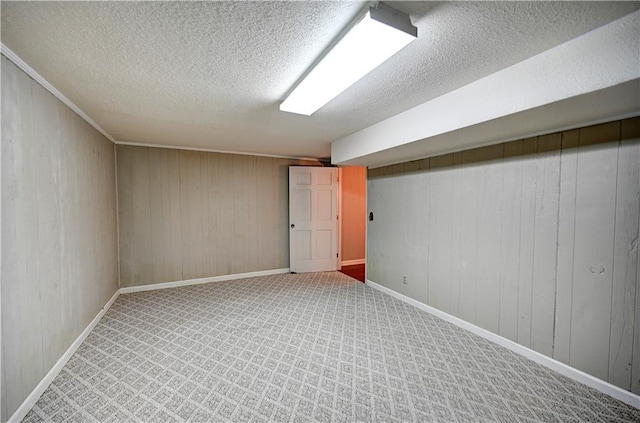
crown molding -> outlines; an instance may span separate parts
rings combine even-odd
[[[11,50],[3,43],[0,43],[1,47],[0,51],[6,58],[12,62],[67,106],[99,132],[112,142],[116,143],[115,139],[105,130],[101,127],[86,114],[76,105],[59,91]]]
[[[127,145],[145,147],[174,149],[200,151],[217,153],[242,155],[299,160],[320,161],[316,158],[266,154],[249,152],[232,151],[169,145],[152,144],[121,141],[116,140],[105,130],[101,127],[76,105],[59,91],[8,47],[4,43],[0,43],[1,48],[0,52],[7,58],[48,91],[109,140],[113,143],[119,145]]]
[[[224,150],[201,148],[182,146],[157,144],[141,143],[122,141],[115,141],[115,145],[123,145],[139,147],[159,148],[207,152],[225,154],[244,155],[251,156],[286,159],[312,161],[320,162],[321,160],[317,158],[280,155],[276,155],[260,153]]]

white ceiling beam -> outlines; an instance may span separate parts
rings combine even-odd
[[[561,128],[595,123],[605,118],[622,117],[640,113],[640,85],[632,83],[640,78],[640,10],[500,71],[387,119],[332,143],[332,163],[337,164],[352,164],[377,166],[422,158],[505,141],[511,136],[515,139]],[[565,119],[562,114],[551,116],[539,109],[556,104],[584,108],[584,117],[579,110],[568,111]],[[455,131],[482,125],[482,137],[475,143],[467,138],[456,136]],[[620,88],[632,89],[619,101]],[[506,131],[503,125],[506,116],[512,131]],[[474,136],[472,131],[466,131],[466,135]],[[576,118],[590,121],[576,122]],[[576,102],[566,102],[573,98]]]

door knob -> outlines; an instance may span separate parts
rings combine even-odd
[[[295,224],[291,224],[290,226],[292,229],[295,228]]]

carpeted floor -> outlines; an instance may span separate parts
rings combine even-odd
[[[121,295],[24,420],[28,422],[133,421],[235,421],[275,422],[406,421],[470,422],[475,421],[525,422],[544,421],[569,422],[607,422],[640,421],[640,411],[566,378],[498,346],[336,272],[309,274],[289,274]]]

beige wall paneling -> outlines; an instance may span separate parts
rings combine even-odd
[[[121,282],[123,287],[193,279],[288,267],[288,165],[317,165],[317,162],[203,152],[118,145],[117,149],[118,161],[118,190],[120,221]]]
[[[133,212],[132,169],[132,160],[133,156],[131,152],[135,147],[116,145],[116,152],[118,208],[118,218],[120,269],[120,279],[122,287],[131,286],[129,285],[134,279],[135,248],[133,233]]]
[[[573,298],[572,305],[570,365],[607,381],[610,339],[614,230],[616,195],[617,159],[620,122],[606,124],[580,129],[580,147],[577,159],[577,190],[576,194]]]
[[[165,223],[165,217],[166,211],[163,206],[163,195],[166,190],[163,190],[163,175],[167,175],[167,170],[166,150],[158,150],[148,150],[149,192],[149,209],[150,213],[149,226],[149,230],[151,241],[150,250],[152,262],[159,264],[152,267],[152,278],[157,279],[160,275],[168,273],[169,269],[168,261],[166,255],[167,249],[165,246],[169,244],[168,239],[169,232],[162,230]]]
[[[86,289],[95,295],[95,304],[99,311],[108,302],[119,287],[117,213],[116,173],[115,164],[115,145],[106,139],[98,132],[93,130],[90,125],[83,122],[84,127],[92,134],[94,142],[90,145],[94,151],[92,162],[87,163],[86,171],[95,176],[96,186],[94,192],[97,196],[95,204],[87,204],[87,215],[97,215],[96,219],[91,219],[94,233],[94,244],[92,249],[99,252],[92,255],[94,266],[100,270],[95,280],[106,281],[110,283],[102,283],[94,287],[87,287],[84,280]],[[79,329],[85,330],[86,324]],[[66,226],[73,229],[71,225]],[[108,256],[108,260],[103,259]]]
[[[499,332],[500,292],[499,294],[501,268],[500,264],[501,254],[501,212],[503,203],[502,190],[503,167],[502,163],[503,153],[503,144],[481,148],[477,150],[477,174],[478,178],[477,193],[477,246],[476,289],[476,314],[475,318],[478,326],[496,333]]]
[[[640,117],[460,153],[370,170],[368,182],[369,210],[376,216],[368,231],[369,279],[391,289],[456,316],[633,392],[640,392],[640,313],[636,313],[638,298],[638,234],[640,223]],[[418,275],[422,272],[428,276],[409,280],[408,286],[401,283],[402,274]],[[422,199],[427,198],[427,216],[419,212]],[[418,255],[401,256],[409,250],[420,251]]]
[[[262,268],[266,268],[273,263],[280,263],[280,258],[277,252],[283,248],[278,242],[280,222],[279,216],[281,215],[283,206],[282,201],[274,201],[274,199],[280,199],[279,185],[280,179],[278,175],[280,163],[269,158],[263,157],[257,157],[256,162],[257,173],[256,178],[257,230],[257,267]]]
[[[149,149],[132,149],[133,161],[131,169],[132,202],[133,236],[135,240],[134,255],[134,280],[140,280],[153,272],[153,245],[151,228],[152,220],[152,212],[150,200]],[[153,210],[153,214],[159,211]]]
[[[453,201],[451,206],[452,222],[453,226],[452,231],[453,241],[452,239],[451,278],[451,301],[450,310],[453,315],[459,316],[460,292],[462,269],[461,263],[462,261],[462,233],[461,226],[456,223],[460,221],[463,212],[462,205],[462,199],[464,195],[463,189],[464,189],[461,176],[461,169],[463,157],[462,152],[457,152],[453,154],[453,168],[451,169],[453,182]]]
[[[611,332],[609,359],[609,380],[615,385],[627,387],[636,393],[640,393],[640,383],[637,369],[632,383],[632,365],[634,357],[633,350],[634,331],[638,331],[636,311],[636,303],[638,272],[638,250],[640,218],[640,151],[640,117],[623,121],[621,127],[621,139],[618,154],[618,162],[615,229]],[[640,360],[636,357],[637,362],[640,368]]]
[[[247,175],[253,172],[245,156],[234,156],[229,159],[231,159],[232,191],[233,219],[229,228],[228,227],[231,243],[231,274],[243,272],[243,264],[248,262],[250,258],[250,249],[249,242],[250,235],[248,226],[249,224],[249,216],[248,191],[242,188],[246,187],[245,182]]]
[[[537,148],[537,138],[528,138],[523,141],[522,174],[522,192],[520,214],[520,244],[519,267],[520,271],[518,293],[518,323],[517,342],[527,347],[531,347],[531,320],[533,277],[533,261],[535,234],[535,201],[537,180],[535,156]]]
[[[18,282],[22,285],[22,291],[18,301],[22,302],[22,309],[20,315],[20,324],[16,325],[15,329],[22,329],[19,336],[25,338],[23,348],[19,351],[21,364],[22,382],[22,398],[26,397],[46,372],[43,366],[45,353],[42,341],[43,332],[42,311],[39,302],[33,300],[41,297],[42,293],[39,276],[41,256],[38,243],[39,237],[37,195],[39,186],[38,173],[38,163],[34,159],[40,155],[38,149],[40,142],[37,132],[39,124],[35,119],[37,115],[35,101],[38,101],[37,91],[39,87],[34,84],[30,78],[19,75],[19,81],[22,103],[20,112],[23,116],[30,115],[22,124],[31,125],[30,129],[25,129],[20,145],[22,149],[21,175],[23,196],[22,221],[22,226],[19,230],[18,236],[24,237],[24,250],[18,253],[23,256],[20,263],[25,266],[25,279]]]
[[[203,261],[204,274],[214,274],[218,273],[217,266],[220,261],[215,246],[219,241],[218,237],[221,232],[218,210],[219,206],[218,202],[220,198],[218,193],[220,181],[219,168],[216,156],[204,154],[202,160],[203,169],[202,172],[203,201],[204,215],[209,217],[203,220]],[[181,280],[180,274],[174,276],[171,280]],[[169,210],[170,204],[164,206],[166,210]]]
[[[32,89],[33,109],[33,138],[30,144],[34,148],[33,153],[42,160],[29,160],[38,167],[29,169],[25,168],[25,174],[33,172],[36,182],[35,191],[36,209],[38,222],[32,227],[38,231],[35,241],[38,250],[33,255],[37,260],[39,295],[49,300],[42,303],[40,308],[42,329],[42,345],[49,346],[43,349],[43,370],[52,368],[59,357],[59,353],[73,341],[69,337],[59,336],[59,328],[63,327],[64,309],[59,306],[64,303],[61,281],[65,278],[64,272],[61,241],[63,227],[62,223],[61,194],[62,173],[65,169],[61,165],[61,159],[64,153],[60,147],[61,132],[58,105],[58,100],[49,93],[36,85]]]
[[[386,234],[385,229],[392,227],[391,222],[386,220],[391,211],[391,207],[387,207],[383,205],[383,201],[387,201],[391,198],[384,198],[384,193],[390,192],[391,178],[385,176],[385,172],[390,168],[380,168],[369,171],[368,175],[367,192],[367,202],[368,212],[373,210],[373,221],[368,221],[367,231],[368,255],[367,272],[372,280],[372,275],[380,276],[381,280],[387,280],[392,289],[400,291],[400,288],[390,274],[390,270],[393,264],[388,256],[394,252],[384,248],[384,237]],[[375,254],[375,259],[371,257],[371,253]]]
[[[222,156],[217,156],[217,162],[219,186],[218,191],[220,197],[215,200],[219,218],[219,227],[221,235],[218,238],[221,243],[217,244],[216,255],[221,259],[217,264],[217,274],[233,274],[233,246],[234,240],[232,231],[235,217],[234,212],[234,204],[233,163],[231,160],[227,160]]]
[[[478,207],[478,186],[479,172],[477,160],[477,150],[471,150],[462,152],[462,165],[458,172],[461,180],[460,215],[460,220],[457,224],[460,228],[460,267],[459,294],[459,317],[468,321],[476,321],[477,271],[477,241],[479,218]],[[488,201],[486,198],[481,201]]]
[[[212,205],[210,199],[210,189],[215,186],[215,181],[212,180],[215,174],[215,167],[210,165],[209,156],[206,154],[200,154],[200,177],[201,197],[202,219],[201,234],[202,232],[202,245],[201,249],[202,261],[202,275],[206,275],[210,273],[210,269],[214,263],[212,260],[212,245],[213,247],[212,237],[216,228],[215,209],[215,205]]]
[[[257,268],[257,209],[255,185],[256,177],[256,156],[233,155],[234,211],[232,273],[243,273]]]
[[[637,286],[640,279],[640,237],[636,237],[634,242],[629,246],[631,255],[634,248],[636,252],[636,279],[635,288],[636,298],[634,310],[634,331],[632,348],[631,391],[640,395],[640,352],[640,314],[638,310],[640,306],[640,287]],[[624,146],[627,142],[631,142],[636,145],[640,143],[640,117],[623,121],[621,127],[621,145]],[[640,225],[640,209],[637,217],[639,227]],[[633,274],[631,269],[628,274],[632,279]],[[633,210],[629,209],[632,219],[633,217]],[[622,334],[628,334],[624,330]]]
[[[42,344],[39,338],[42,332],[40,311],[33,299],[39,297],[38,277],[32,273],[37,269],[37,254],[33,256],[35,260],[28,263],[27,248],[33,248],[34,232],[24,232],[28,225],[34,227],[33,206],[28,194],[35,192],[33,174],[25,178],[26,167],[31,158],[28,151],[31,147],[24,141],[33,139],[31,88],[28,77],[24,75],[11,63],[2,56],[2,161],[2,210],[3,239],[2,246],[2,342],[5,365],[3,369],[6,386],[6,398],[1,399],[6,405],[6,414],[2,416],[2,421],[6,421],[36,385],[43,375],[42,360]]]
[[[202,153],[194,151],[180,151],[180,193],[182,244],[182,279],[186,280],[204,277],[203,237],[203,207],[201,174],[202,170]],[[136,282],[140,284],[155,280],[149,278],[150,272],[145,272],[143,277]],[[157,266],[158,262],[153,262],[151,266]],[[165,276],[162,281],[167,281]],[[136,242],[141,241],[136,238]]]
[[[248,187],[245,182],[247,175],[254,172],[245,156],[234,156],[230,158],[231,169],[228,169],[231,176],[231,185],[232,189],[230,199],[232,206],[232,219],[230,226],[226,228],[229,237],[231,250],[230,255],[231,264],[230,273],[240,273],[244,271],[243,264],[250,260],[250,250],[249,241],[250,236],[249,227],[249,205],[248,201],[249,193],[243,188]]]
[[[377,264],[367,268],[373,279],[378,275],[388,281],[394,290],[426,302],[428,291],[425,266],[428,256],[425,247],[427,243],[424,239],[428,236],[428,220],[417,218],[427,213],[425,200],[414,195],[403,202],[405,187],[398,185],[400,175],[407,170],[406,181],[407,187],[418,187],[419,181],[423,181],[421,196],[428,195],[428,182],[420,176],[421,168],[428,170],[428,161],[395,165],[385,168],[374,184],[368,184],[368,198],[374,198],[374,203],[369,203],[369,210],[374,210],[374,221],[369,223],[369,232],[374,234],[369,245],[375,245],[376,259],[370,262]],[[407,275],[408,283],[403,285],[402,277]],[[397,216],[408,217],[404,223]],[[386,248],[391,243],[398,248]]]
[[[170,269],[168,249],[170,232],[164,230],[165,225],[169,224],[167,217],[169,208],[165,208],[164,197],[168,191],[166,181],[168,170],[167,150],[155,149],[148,151],[150,217],[149,222],[149,230],[152,238],[151,253],[153,263],[159,263],[152,270],[152,277],[157,280],[163,275],[169,273]]]
[[[519,257],[520,249],[515,247],[520,246],[520,229],[522,198],[522,164],[523,144],[522,140],[504,144],[502,171],[503,175],[502,194],[503,201],[500,216],[502,224],[501,231],[501,264],[499,294],[500,309],[499,334],[504,337],[515,342],[517,338],[518,320],[519,276],[520,266]]]
[[[2,57],[2,233],[2,316],[3,376],[2,420],[6,421],[16,410],[105,304],[118,288],[117,265],[115,178],[113,145],[9,61]]]
[[[159,281],[163,279],[172,280],[179,280],[183,278],[182,271],[183,264],[182,249],[182,233],[180,224],[182,210],[180,200],[180,155],[180,151],[172,149],[163,151],[166,155],[166,172],[162,176],[162,201],[163,225],[162,230],[168,232],[162,240],[169,243],[163,246],[164,252],[163,256],[168,258],[165,264],[166,274],[161,275],[155,274]],[[155,167],[155,163],[150,161],[150,166]],[[160,153],[159,157],[164,160],[164,155]],[[157,156],[150,155],[150,159]],[[164,171],[164,165],[160,167]]]
[[[453,154],[443,156],[430,159],[430,171],[428,175],[430,179],[430,186],[428,202],[429,230],[429,242],[431,246],[428,257],[427,270],[429,284],[429,299],[431,304],[444,311],[451,313],[451,281],[452,251],[454,237],[452,231],[453,225],[452,216],[449,207],[453,202]],[[424,218],[423,214],[417,218]]]
[[[535,193],[535,228],[533,258],[533,279],[531,303],[531,348],[548,356],[553,356],[553,341],[556,283],[559,193],[561,133],[537,137],[536,169],[537,181]]]
[[[558,220],[557,276],[555,329],[553,358],[566,364],[570,364],[571,327],[573,283],[575,232],[575,217],[577,178],[577,159],[579,143],[579,129],[562,132],[560,167],[560,190]]]
[[[398,165],[398,170],[411,176],[411,190],[415,192],[420,187],[418,195],[406,196],[407,185],[398,192],[405,201],[399,201],[396,206],[401,210],[406,207],[405,214],[406,220],[402,221],[403,229],[403,249],[402,266],[400,276],[400,282],[405,274],[407,279],[406,289],[410,296],[416,296],[425,302],[429,302],[429,290],[430,282],[427,270],[429,257],[430,222],[429,207],[429,198],[431,190],[431,183],[429,176],[431,161],[428,159],[424,160],[414,161]],[[391,218],[395,221],[400,214],[394,214]]]

